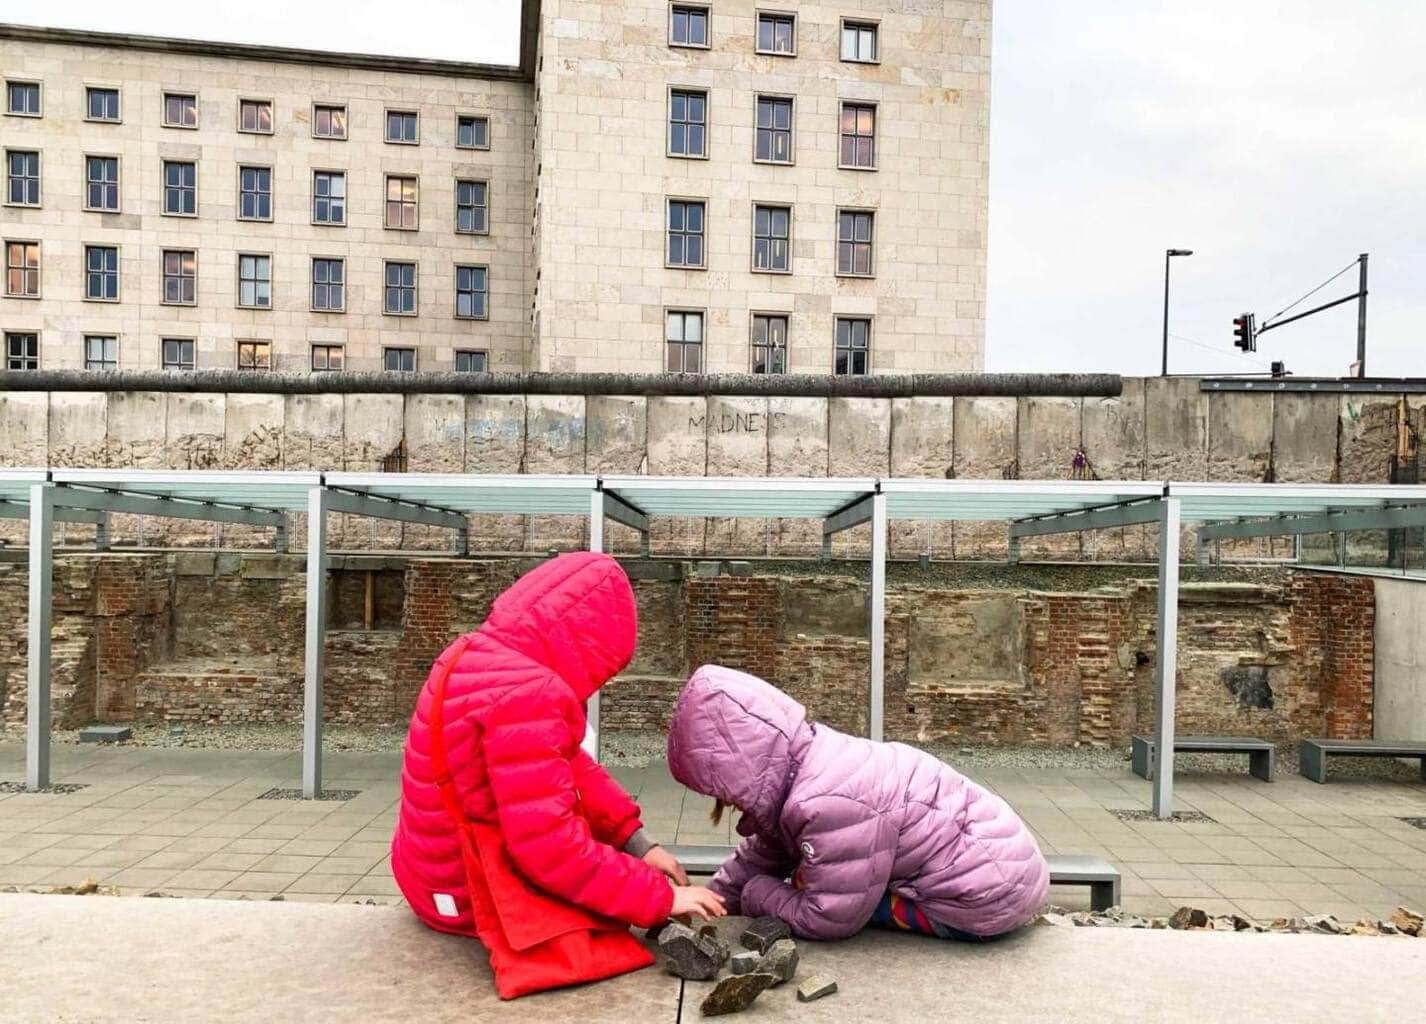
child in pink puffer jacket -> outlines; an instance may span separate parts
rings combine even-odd
[[[803,706],[759,678],[716,665],[697,670],[678,699],[668,738],[669,766],[678,782],[716,800],[715,821],[725,804],[743,812],[735,830],[745,839],[710,884],[732,913],[781,917],[798,936],[817,939],[847,938],[871,923],[950,938],[978,940],[1000,936],[1027,923],[1045,903],[1049,869],[1031,833],[1010,807],[932,756],[904,745],[856,738],[808,721]]]

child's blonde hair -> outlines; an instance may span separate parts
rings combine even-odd
[[[719,825],[725,809],[727,805],[720,799],[715,799],[715,803],[710,815],[711,822],[715,825]]]

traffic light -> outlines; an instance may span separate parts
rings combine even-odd
[[[1235,346],[1245,352],[1256,351],[1256,332],[1255,315],[1251,313],[1245,313],[1233,320],[1234,328]]]

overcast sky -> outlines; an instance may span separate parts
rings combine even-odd
[[[1232,348],[1232,317],[1246,310],[1267,318],[1367,251],[1372,254],[1368,365],[1373,374],[1426,375],[1426,15],[1416,0],[1199,0],[1195,3],[1109,0],[999,0],[994,12],[988,370],[1159,372],[1164,251],[1169,246],[1195,249],[1196,256],[1174,261],[1171,371],[1255,371],[1280,358],[1296,373],[1342,375],[1355,355],[1355,304],[1266,335],[1251,361]],[[417,0],[401,4],[348,0],[334,19],[331,6],[262,0],[187,8],[176,22],[172,3],[50,0],[2,16],[76,27],[207,38],[507,63],[515,62],[519,0]],[[1354,270],[1308,303],[1354,292]]]

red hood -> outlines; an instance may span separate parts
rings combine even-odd
[[[626,574],[614,559],[601,553],[585,552],[561,555],[526,574],[496,600],[481,632],[562,676],[580,700],[585,700],[626,666],[632,657],[637,641],[637,616],[634,596]]]

